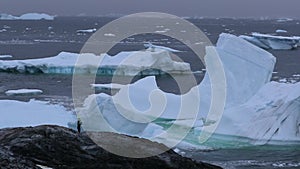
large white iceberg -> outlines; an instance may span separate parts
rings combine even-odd
[[[28,14],[24,14],[20,16],[15,16],[7,14],[0,14],[0,20],[43,20],[41,19],[48,20],[54,20],[54,16],[49,15],[44,13],[26,13]]]
[[[62,52],[56,56],[52,57],[38,59],[16,60],[0,60],[0,71],[5,72],[32,73],[62,74],[73,74],[75,67],[77,73],[88,74],[95,73],[109,75],[126,75],[130,76],[139,75],[153,75],[164,74],[165,72],[172,73],[186,73],[191,71],[189,63],[179,62],[173,61],[168,51],[163,50],[159,50],[153,51],[147,50],[145,51],[122,52],[114,56],[110,56],[106,54],[99,55],[89,54],[78,54],[72,53]],[[84,62],[77,62],[80,57]]]
[[[298,36],[289,37],[283,36],[277,36],[265,34],[257,33],[252,33],[252,35],[251,36],[241,35],[240,37],[246,40],[255,45],[265,49],[285,50],[288,50],[297,48],[300,43],[300,37]]]
[[[217,51],[224,67],[227,87],[227,98],[223,115],[217,128],[213,135],[205,144],[215,147],[256,145],[273,144],[300,144],[300,101],[300,83],[292,84],[282,84],[275,82],[270,82],[275,63],[275,57],[269,53],[249,43],[241,38],[226,34],[221,34],[216,47],[208,47],[205,58],[207,62],[211,61],[214,49]],[[86,99],[83,107],[78,114],[82,119],[84,128],[88,130],[107,131],[119,132],[148,138],[157,141],[165,143],[173,139],[171,138],[160,138],[158,135],[166,130],[165,126],[171,126],[173,121],[180,121],[176,125],[180,124],[184,125],[191,122],[189,112],[183,117],[177,117],[181,102],[181,98],[190,95],[200,93],[200,107],[198,113],[197,119],[192,130],[184,140],[193,144],[200,144],[199,136],[206,127],[216,125],[216,121],[207,118],[207,113],[209,110],[211,102],[211,87],[209,74],[212,69],[208,67],[208,72],[201,83],[182,96],[162,92],[157,86],[154,77],[147,77],[133,84],[121,87],[119,92],[113,96],[109,96],[105,94],[97,94],[91,95]],[[140,112],[147,112],[151,104],[158,105],[165,100],[151,100],[150,95],[157,94],[164,94],[166,103],[165,107],[154,106],[154,112],[162,111],[159,118],[149,123],[142,123],[134,120],[137,119],[146,121],[157,116],[156,114],[144,114]],[[128,97],[136,110],[129,108],[128,105],[123,103]],[[196,105],[191,99],[191,105]],[[173,133],[175,139],[177,133]],[[124,94],[129,91],[128,95]]]

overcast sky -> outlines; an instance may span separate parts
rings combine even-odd
[[[270,17],[274,18],[283,17],[300,18],[300,0],[0,0],[0,13],[7,13],[15,15],[31,12],[42,12],[54,15],[62,15],[66,16],[84,14],[90,16],[94,16],[112,14],[129,14],[139,12],[163,12],[173,14],[180,16],[198,16],[221,17]]]

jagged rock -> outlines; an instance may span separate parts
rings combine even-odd
[[[19,157],[15,155],[10,151],[7,148],[0,146],[0,168],[3,169],[40,169],[34,163],[24,158]]]
[[[65,168],[80,169],[84,168],[111,169],[129,169],[127,168],[136,169],[162,169],[192,169],[196,168],[203,169],[214,169],[219,167],[204,163],[194,161],[190,159],[181,156],[171,150],[159,155],[146,158],[130,158],[118,156],[111,153],[96,145],[87,135],[96,133],[85,133],[79,134],[70,129],[58,126],[47,126],[42,126],[22,128],[13,128],[0,130],[0,161],[0,166],[4,168],[7,163],[15,163],[21,167],[14,167],[17,168],[38,168],[36,164],[53,168]],[[142,139],[111,133],[98,133],[99,137],[103,137],[103,142],[99,144],[105,146],[109,143],[116,146],[115,138],[117,137],[132,143],[140,141]],[[164,145],[143,140],[150,146],[148,148],[154,151],[167,149]],[[144,144],[143,146],[137,146],[135,151],[142,151],[146,148]],[[121,147],[126,148],[126,144],[123,146],[118,146]],[[13,167],[5,167],[8,168],[15,168]]]

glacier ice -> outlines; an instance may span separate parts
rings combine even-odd
[[[160,49],[159,50],[153,51],[147,50],[145,51],[122,52],[114,56],[110,56],[106,54],[97,55],[85,53],[86,54],[79,54],[64,52],[62,52],[56,56],[52,57],[38,59],[16,60],[0,60],[0,71],[5,72],[32,73],[61,74],[73,74],[76,67],[76,73],[86,74],[90,74],[94,73],[108,75],[125,75],[129,76],[142,75],[155,75],[164,74],[165,72],[172,73],[186,73],[191,71],[189,63],[179,62],[173,61],[168,51]],[[80,58],[84,58],[82,63],[76,61]]]
[[[209,146],[218,147],[222,147],[223,141],[229,141],[232,146],[243,145],[255,145],[300,143],[300,83],[292,84],[284,84],[270,81],[276,60],[274,56],[266,51],[251,44],[241,38],[228,34],[221,34],[216,47],[208,47],[205,58],[207,62],[212,58],[213,50],[217,51],[223,64],[225,72],[227,87],[227,98],[224,111],[220,122],[212,137],[214,139],[210,145],[210,140],[207,141]],[[105,94],[95,94],[90,96],[85,100],[85,104],[78,114],[83,120],[83,125],[87,130],[108,131],[119,132],[148,138],[152,140],[164,143],[174,141],[177,133],[173,133],[175,136],[166,139],[158,136],[167,131],[165,127],[172,125],[175,120],[181,125],[191,122],[191,116],[188,112],[184,117],[179,118],[177,117],[180,106],[181,100],[180,96],[168,93],[163,93],[166,101],[166,105],[158,118],[150,123],[139,123],[133,120],[136,117],[146,120],[152,120],[158,115],[146,114],[140,113],[147,111],[154,101],[149,98],[153,92],[163,92],[157,86],[154,77],[147,77],[129,85],[121,86],[120,91],[113,96],[109,96]],[[213,125],[216,122],[206,119],[210,105],[211,95],[211,86],[208,72],[201,83],[197,86],[191,89],[186,95],[200,94],[200,106],[197,118],[193,128],[184,140],[195,145],[199,145],[199,135],[205,127]],[[119,99],[129,99],[136,110],[128,109],[127,105],[115,101]],[[128,98],[122,97],[125,91],[129,92]],[[131,115],[125,115],[122,113],[130,111]],[[222,142],[215,142],[215,137]],[[245,144],[241,144],[238,142],[246,142]],[[190,105],[195,105],[192,101]],[[157,112],[161,109],[157,107]],[[102,119],[101,123],[98,119]]]
[[[59,125],[67,127],[69,122],[76,122],[76,117],[73,113],[66,110],[63,106],[59,105],[52,105],[48,102],[33,100],[28,101],[30,102],[26,102],[11,100],[0,100],[0,108],[1,106],[0,115],[1,115],[0,122],[0,128],[15,127],[21,127],[32,126],[43,125],[48,124]]]
[[[240,37],[246,40],[255,45],[265,49],[285,50],[288,50],[297,48],[300,43],[300,37],[298,36],[289,37],[283,36],[277,36],[265,34],[257,33],[252,33],[252,35],[251,36],[241,35]]]

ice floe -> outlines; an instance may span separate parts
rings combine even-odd
[[[278,29],[277,28],[276,33],[287,33],[287,31],[286,30]]]
[[[252,35],[251,36],[241,35],[240,37],[246,40],[255,45],[265,49],[285,50],[289,50],[297,48],[300,43],[300,37],[298,36],[287,37],[285,36],[277,36],[266,34],[256,33],[252,33]]]
[[[18,89],[16,90],[9,90],[5,92],[6,95],[11,96],[28,96],[35,95],[39,95],[43,93],[43,91],[38,89]]]
[[[0,59],[7,58],[12,58],[12,56],[10,55],[0,55]]]
[[[89,29],[77,30],[77,33],[93,33],[97,31],[97,29],[95,28],[91,28],[93,29]]]

